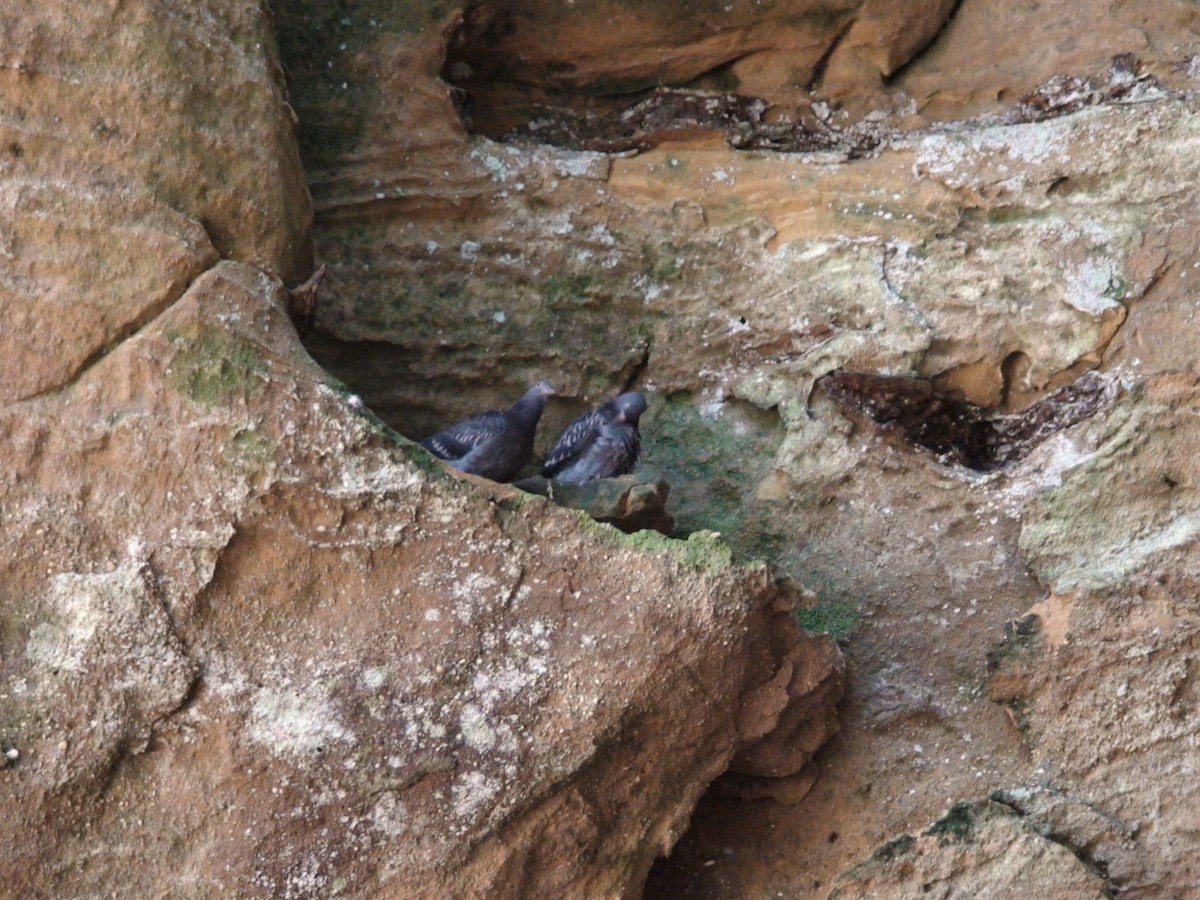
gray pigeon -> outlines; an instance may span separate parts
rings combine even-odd
[[[531,460],[535,430],[547,398],[555,392],[549,383],[542,381],[530,389],[515,403],[506,410],[486,412],[475,416],[421,441],[422,446],[457,469],[499,482],[509,482]]]
[[[542,465],[542,476],[564,483],[582,484],[595,479],[619,476],[631,471],[636,464],[640,450],[639,417],[647,408],[646,400],[640,392],[628,392],[615,397],[594,410],[578,417],[561,435]]]

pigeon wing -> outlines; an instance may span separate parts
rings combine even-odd
[[[461,459],[485,442],[495,439],[507,428],[508,422],[503,413],[497,411],[480,414],[457,424],[422,441],[421,444],[441,459],[452,460]]]
[[[597,445],[596,464],[592,477],[617,477],[628,473],[635,467],[640,451],[640,435],[637,429],[626,424],[619,424],[605,430]]]
[[[552,477],[586,450],[596,438],[603,420],[598,410],[594,410],[580,416],[572,422],[562,434],[544,461],[542,467],[543,477]]]
[[[625,454],[620,469],[615,473],[618,475],[623,475],[632,471],[636,466],[640,456],[641,446],[640,432],[636,427],[632,429],[632,434],[625,447]]]

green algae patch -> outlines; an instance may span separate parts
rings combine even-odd
[[[653,554],[667,554],[676,558],[684,567],[700,572],[716,572],[738,565],[731,549],[718,534],[705,530],[694,532],[683,539],[667,536],[652,530],[645,530],[627,534],[612,526],[594,521],[584,510],[575,510],[575,514],[586,529],[606,540],[612,546]]]
[[[388,444],[390,449],[396,451],[423,474],[436,478],[446,478],[450,477],[434,455],[412,440],[399,433],[370,410],[364,409],[358,413],[363,419],[370,433]]]
[[[956,804],[940,819],[923,833],[927,836],[936,836],[942,846],[955,842],[964,842],[969,839],[975,827],[980,811],[978,803],[971,801],[963,801]]]
[[[732,550],[716,533],[709,531],[698,531],[691,534],[684,540],[667,537],[656,532],[646,530],[627,536],[626,543],[634,548],[656,553],[666,552],[676,556],[688,567],[700,571],[724,569],[734,565]]]
[[[795,610],[794,616],[799,626],[811,632],[826,633],[838,639],[849,636],[860,625],[861,613],[857,606],[847,601],[832,599],[824,599],[813,605]]]
[[[246,397],[262,389],[266,379],[266,366],[258,348],[249,342],[227,334],[209,330],[190,340],[177,335],[171,337],[172,342],[183,345],[174,358],[169,377],[172,386],[197,404],[208,406],[225,406],[235,397]]]
[[[791,545],[781,526],[775,507],[757,497],[759,483],[771,470],[777,449],[783,437],[783,427],[777,414],[740,401],[726,401],[713,410],[695,404],[689,394],[681,393],[652,401],[650,413],[642,418],[643,466],[647,472],[658,472],[671,485],[670,510],[682,534],[707,530],[719,533],[738,561],[764,560],[777,564]]]
[[[235,460],[246,468],[264,469],[274,462],[277,448],[276,442],[266,435],[254,428],[243,428],[232,434],[227,443],[226,456]]]
[[[557,307],[567,303],[586,301],[597,280],[595,273],[584,271],[555,274],[545,279],[539,289],[543,303]]]
[[[898,857],[906,855],[911,852],[915,844],[915,838],[909,834],[904,834],[881,845],[872,853],[871,860],[879,862],[888,862]]]

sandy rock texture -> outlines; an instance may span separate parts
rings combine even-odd
[[[537,20],[522,3],[414,8],[365,4],[336,20],[300,0],[275,9],[316,210],[314,247],[331,272],[308,349],[402,433],[420,437],[476,408],[501,405],[539,377],[552,378],[564,396],[546,410],[543,441],[582,409],[632,385],[648,393],[644,472],[668,480],[677,528],[719,530],[739,559],[761,558],[816,595],[798,618],[845,641],[849,679],[841,730],[806,771],[770,784],[729,776],[702,800],[687,837],[650,878],[648,895],[710,897],[910,895],[929,882],[948,894],[979,896],[1067,879],[1081,897],[1108,891],[1183,896],[1194,890],[1186,816],[1198,724],[1189,701],[1195,592],[1190,437],[1197,218],[1197,13],[1189,3],[905,4],[903,24],[894,4],[848,5],[805,39],[824,63],[781,77],[774,45],[713,70],[703,51],[776,16],[737,4],[708,16],[710,45],[695,40],[695,20],[672,22],[657,48],[645,32],[676,7],[643,4],[627,56],[608,50],[630,13],[624,4],[578,3]],[[838,368],[921,377],[1000,413],[1015,413],[1095,369],[1122,395],[999,472],[977,473],[849,412],[816,383]],[[732,150],[719,127],[657,128],[633,153],[585,152],[533,140],[550,106],[607,114],[642,97],[634,88],[663,84],[761,96],[767,117],[872,135],[867,143],[807,153]],[[971,809],[981,828],[925,834],[952,809]],[[910,834],[913,854],[883,866],[873,853]],[[628,63],[642,83],[613,85]],[[1029,871],[989,863],[1008,852]],[[521,142],[493,140],[522,121]],[[320,44],[303,44],[316,21]]]
[[[196,276],[222,256],[273,270],[291,281],[312,262],[307,228],[312,216],[268,14],[260,4],[250,2],[176,8],[154,3],[101,4],[78,10],[21,0],[0,10],[0,26],[7,37],[0,57],[0,209],[4,210],[0,241],[6,276],[0,287],[6,313],[0,379],[3,400],[21,399],[68,384],[89,364],[176,300]],[[47,310],[54,310],[56,328],[45,328]]]
[[[970,884],[988,896],[1013,896],[1033,892],[1068,900],[1111,897],[1102,875],[1088,867],[1065,846],[1041,834],[1012,809],[987,799],[976,803],[960,803],[918,836],[903,835],[878,848],[870,859],[851,868],[839,876],[828,896],[833,900],[879,897],[956,897]]]
[[[679,542],[648,533],[631,536],[510,488],[457,478],[390,429],[307,355],[287,314],[287,289],[309,273],[311,213],[269,10],[255,1],[186,6],[127,1],[84,11],[23,3],[4,7],[0,103],[0,294],[4,315],[0,394],[0,794],[0,876],[14,897],[172,896],[635,896],[654,858],[672,847],[704,787],[730,766],[747,776],[792,776],[835,729],[843,663],[833,639],[800,631],[790,611],[798,592],[781,590],[765,565],[741,566],[709,531]]]

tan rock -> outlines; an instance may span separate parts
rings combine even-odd
[[[879,847],[871,858],[840,875],[828,896],[833,900],[852,898],[904,898],[970,896],[1017,896],[1036,892],[1066,900],[1109,897],[1104,880],[1065,847],[1043,835],[1009,808],[991,801],[957,803],[948,814],[916,838],[907,834]]]
[[[394,446],[308,363],[285,318],[279,283],[245,265],[223,262],[197,280],[181,299],[66,390],[6,409],[5,555],[8,589],[23,599],[9,610],[2,682],[7,712],[0,741],[20,754],[4,780],[6,807],[23,810],[1,836],[20,866],[4,874],[17,885],[55,884],[59,896],[82,895],[96,882],[132,894],[166,884],[235,892],[443,895],[447,892],[626,894],[637,889],[654,857],[670,848],[701,790],[742,750],[803,703],[804,728],[788,719],[789,740],[809,749],[792,755],[787,773],[803,765],[835,725],[841,663],[829,640],[801,634],[786,613],[772,612],[774,592],[765,572],[738,569],[715,540],[630,540],[540,500],[514,501],[511,488],[492,496],[448,475],[412,445]],[[754,706],[757,727],[745,735],[736,723],[744,702]],[[780,697],[765,711],[755,699],[766,682]],[[37,856],[38,843],[57,832],[53,856]]]
[[[1026,556],[1054,593],[1017,622],[994,652],[990,694],[1008,708],[1041,770],[1054,773],[1054,785],[1065,797],[1049,804],[1041,795],[1017,796],[1036,818],[1058,828],[1073,797],[1118,831],[1101,842],[1110,881],[1123,892],[1186,891],[1196,871],[1186,847],[1194,789],[1189,774],[1200,761],[1195,747],[1197,722],[1189,685],[1196,628],[1190,609],[1198,570],[1190,493],[1196,482],[1193,418],[1198,396],[1196,376],[1189,373],[1154,377],[1123,399],[1108,419],[1081,430],[1058,472],[1030,500],[1020,543]],[[1073,826],[1072,841],[1082,848],[1098,843],[1086,828]]]
[[[630,538],[545,503],[454,478],[386,427],[312,363],[286,316],[284,283],[307,274],[308,206],[265,9],[256,3],[178,11],[127,3],[64,18],[60,8],[17,6],[0,14],[8,36],[0,201],[9,212],[0,240],[11,321],[4,333],[0,549],[5,605],[0,631],[0,747],[4,752],[1,875],[19,896],[176,893],[212,895],[631,895],[682,830],[698,796],[740,751],[767,741],[774,721],[803,746],[779,770],[800,768],[835,726],[842,665],[831,640],[798,631],[765,568],[740,569],[716,539]],[[743,704],[756,707],[753,734],[738,730]],[[752,699],[771,684],[770,710]]]
[[[402,432],[418,437],[548,374],[580,404],[635,382],[653,395],[646,464],[670,480],[681,526],[722,531],[741,557],[763,556],[820,592],[797,616],[848,639],[850,693],[843,728],[820,760],[773,791],[740,775],[702,813],[674,859],[694,894],[824,896],[834,874],[898,833],[918,833],[953,801],[1003,788],[1022,816],[977,803],[979,843],[922,834],[916,858],[857,870],[841,888],[905,895],[929,882],[945,892],[1059,886],[1147,893],[1188,883],[1192,768],[1190,436],[1196,124],[1189,3],[962,4],[939,34],[948,4],[847,4],[824,21],[759,18],[746,4],[689,16],[585,2],[579,15],[512,5],[473,9],[461,34],[519,51],[520,86],[495,83],[495,120],[527,119],[546,88],[695,77],[699,87],[752,89],[775,102],[774,121],[816,117],[832,128],[869,114],[887,139],[869,156],[735,153],[710,133],[631,158],[502,145],[467,135],[454,105],[456,4],[289,2],[274,7],[318,212],[317,250],[331,272],[317,299],[312,350]],[[306,276],[306,204],[263,9],[257,3],[174,12],[126,3],[78,14],[23,4],[0,13],[10,43],[0,53],[3,289],[16,326],[4,336],[0,545],[10,617],[0,631],[6,806],[7,880],[20,895],[161,891],[163,870],[197,893],[599,893],[635,890],[653,854],[671,846],[704,783],[732,761],[751,774],[794,772],[827,733],[839,678],[832,646],[799,637],[765,577],[736,570],[714,543],[628,542],[544,504],[462,485],[426,468],[309,364],[281,313],[281,284]],[[1054,437],[1013,469],[983,479],[859,427],[810,390],[817,377],[843,366],[928,377],[1015,410],[1098,364],[1135,387],[1124,407]],[[1042,81],[1079,86],[1117,51],[1135,51],[1171,93],[1148,86],[1047,121],[945,121],[1009,108]],[[1017,726],[983,692],[985,654],[1006,621],[1042,601],[990,682]],[[561,405],[547,411],[548,433],[570,415]],[[1109,866],[1104,885],[1080,859]],[[507,34],[495,10],[521,14]],[[1054,779],[1053,803],[1031,786]]]
[[[329,32],[347,51],[312,56],[291,86],[303,120],[338,123],[319,67],[330,61],[368,112],[337,153],[319,153],[317,251],[330,266],[330,290],[319,298],[313,352],[402,432],[419,437],[549,375],[578,403],[594,402],[633,382],[652,397],[644,425],[647,470],[669,479],[678,526],[721,531],[741,557],[765,557],[820,594],[797,615],[843,636],[851,663],[843,730],[822,753],[819,778],[779,797],[744,781],[704,802],[690,834],[652,881],[652,896],[825,896],[836,874],[896,834],[921,832],[955,801],[1044,780],[1019,731],[986,693],[986,657],[1005,625],[1053,591],[1056,641],[1069,648],[1082,594],[1054,574],[1122,564],[1122,529],[1109,519],[1128,507],[1146,520],[1159,548],[1121,577],[1190,558],[1165,546],[1170,512],[1124,485],[1118,454],[1070,495],[1040,497],[1095,448],[1108,414],[1053,437],[1023,463],[985,479],[888,440],[840,415],[811,385],[826,372],[842,367],[936,379],[980,402],[1017,411],[1097,365],[1132,385],[1154,372],[1186,371],[1191,363],[1189,272],[1196,240],[1194,44],[1182,26],[1195,18],[1185,3],[1097,3],[960,5],[935,36],[945,4],[861,5],[811,42],[776,27],[792,58],[765,46],[698,79],[695,86],[718,91],[750,86],[773,101],[772,122],[820,120],[833,129],[870,115],[886,139],[867,157],[730,151],[719,134],[688,132],[647,152],[619,157],[493,142],[461,132],[451,93],[431,72],[473,88],[497,73],[506,49],[471,70],[442,67],[454,17]],[[666,22],[654,47],[653,12],[579,3],[541,18],[523,11],[510,32],[480,15],[459,34],[483,47],[521,47],[523,86],[493,80],[492,109],[462,106],[468,125],[489,132],[538,115],[588,79],[652,76],[651,50],[671,77],[691,77],[733,45],[717,27],[705,43],[683,33],[694,21]],[[1042,82],[1080,86],[1127,50],[1171,93],[1142,83],[1117,102],[1086,92],[1075,114],[1023,122],[1012,109]],[[996,831],[1032,869],[1075,866],[1020,826]],[[374,93],[372,84],[393,84],[398,60],[420,74],[409,87]],[[1155,459],[1165,428],[1134,439],[1140,458]],[[961,874],[986,863],[966,849],[950,868]],[[1086,807],[1090,789],[1074,781],[1057,787]],[[1116,498],[1090,517],[1085,510],[1112,482]],[[570,411],[551,405],[544,429],[553,434]],[[299,3],[282,28],[303,35]],[[1094,535],[1114,557],[1087,559]],[[767,685],[752,708],[772,709]],[[1115,798],[1088,808],[1103,817]],[[599,95],[588,110],[612,112]]]
[[[0,31],[8,37],[0,51],[0,211],[1,302],[11,323],[0,336],[0,399],[11,400],[58,388],[177,299],[190,282],[220,255],[253,264],[289,280],[300,280],[311,263],[311,213],[269,18],[261,4],[250,0],[223,5],[219,11],[190,7],[166,11],[159,4],[136,1],[82,8],[24,2],[9,4],[0,12]],[[47,328],[43,319],[49,307],[60,327]]]

